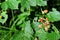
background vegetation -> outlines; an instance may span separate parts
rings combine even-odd
[[[0,40],[59,40],[60,38],[60,0],[0,0]]]

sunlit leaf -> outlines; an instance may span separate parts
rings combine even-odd
[[[8,17],[9,16],[5,13],[7,12],[3,12],[2,11],[1,16],[5,18],[2,19],[1,17],[0,22],[3,24],[7,21]]]
[[[59,12],[55,9],[53,9],[53,11],[48,13],[46,16],[49,20],[49,21],[53,22],[58,21],[60,20],[60,12]]]

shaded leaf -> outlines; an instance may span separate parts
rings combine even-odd
[[[30,24],[30,21],[28,21],[24,23],[25,25],[23,29],[17,34],[13,36],[12,40],[31,40],[33,33],[33,31]]]
[[[18,19],[17,25],[20,25],[25,19],[25,18],[29,16],[31,14],[28,12],[23,12],[25,13],[21,13],[20,16],[19,14],[17,19]]]
[[[40,40],[45,40],[47,37],[47,31],[46,33],[43,29],[39,29],[41,30],[36,31],[36,35],[39,39]]]

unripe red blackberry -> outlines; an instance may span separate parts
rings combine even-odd
[[[48,31],[48,28],[46,26],[45,31]]]
[[[44,13],[47,13],[48,11],[49,10],[44,10]]]
[[[39,28],[42,28],[43,27],[41,23],[39,26]]]
[[[48,26],[48,25],[45,21],[44,26]]]
[[[45,22],[49,25],[51,23],[48,21]]]
[[[46,18],[46,21],[48,21],[48,18]]]
[[[41,18],[37,21],[42,22],[45,20],[42,18]]]

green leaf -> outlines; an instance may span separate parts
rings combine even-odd
[[[30,6],[36,6],[37,5],[42,6],[46,6],[47,5],[47,1],[39,0],[21,0],[21,10],[23,13],[25,8],[28,10],[30,10]]]
[[[13,9],[18,9],[18,1],[16,0],[8,0],[4,2],[3,2],[1,6],[1,7],[3,10],[7,10],[8,8]]]
[[[51,26],[53,26],[52,28],[59,36],[59,32],[57,28],[53,25]]]
[[[28,0],[31,6],[36,6],[36,0]]]
[[[41,0],[36,0],[37,5],[40,6],[46,6],[47,5],[47,1]]]
[[[32,25],[32,26],[34,29],[36,31],[40,29],[38,26],[41,24],[37,22],[33,22]]]
[[[25,19],[25,17],[21,19],[17,22],[17,25],[20,25]]]
[[[40,30],[40,27],[39,29],[40,22],[36,22],[38,21],[38,17],[35,17],[33,21],[32,26],[33,27],[35,31]]]
[[[24,10],[26,7],[28,11],[30,8],[30,2],[29,4],[28,0],[21,0],[21,11],[24,12]]]
[[[7,10],[8,8],[7,2],[3,2],[1,5],[2,10]]]
[[[58,40],[60,37],[60,35],[58,30],[53,24],[52,26],[52,30],[53,28],[54,32],[48,33],[47,36],[47,40]]]
[[[18,9],[18,1],[16,0],[7,0],[7,4],[10,9]]]
[[[0,18],[0,22],[3,24],[7,21],[8,17],[9,16],[5,13],[7,12],[3,12],[2,11],[1,16],[5,18],[1,19]]]
[[[39,30],[35,32],[37,33],[35,34],[39,39],[40,40],[45,40],[46,38],[47,32],[46,32],[42,29]]]
[[[18,20],[17,25],[19,25],[25,20],[26,16],[27,18],[30,14],[29,10],[28,12],[21,13],[20,16],[19,14],[17,19],[19,20],[19,22]]]
[[[30,12],[28,11],[26,12],[24,12],[19,15],[18,16],[19,19],[23,19],[21,18],[26,17],[30,15]]]
[[[31,34],[33,34],[33,31],[30,24],[30,21],[27,21],[25,24],[25,32]]]
[[[37,22],[38,18],[39,17],[35,17],[34,20],[35,21]]]
[[[47,40],[58,40],[59,39],[59,35],[54,32],[50,33],[48,33],[47,36]]]
[[[30,21],[27,21],[23,24],[25,24],[24,28],[22,28],[22,30],[17,34],[13,36],[12,40],[31,40],[33,33],[33,29],[31,28]],[[27,37],[27,35],[28,35],[28,36]]]
[[[60,20],[60,12],[59,12],[55,9],[53,9],[53,11],[48,13],[46,16],[49,20],[49,21],[53,22],[58,21]]]

